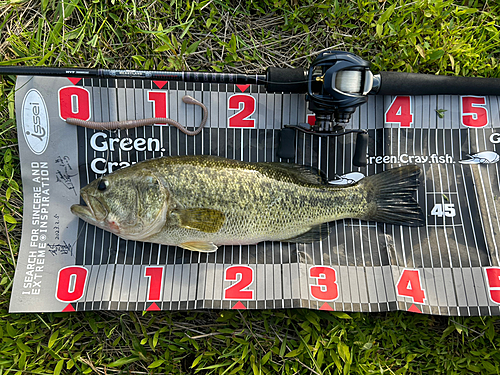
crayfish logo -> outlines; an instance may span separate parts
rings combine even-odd
[[[464,164],[492,164],[497,163],[500,159],[500,154],[499,156],[496,152],[490,151],[484,151],[479,153],[471,154],[467,154],[468,159],[460,160],[459,163]]]
[[[28,146],[33,153],[40,156],[47,148],[49,141],[49,123],[47,107],[41,94],[35,89],[31,89],[25,95],[22,106],[22,125],[24,137]]]

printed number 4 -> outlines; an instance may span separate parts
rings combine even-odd
[[[442,216],[448,217],[452,217],[456,216],[456,211],[454,205],[455,204],[436,204],[431,211],[431,215],[439,217],[444,217]]]
[[[413,122],[413,115],[411,109],[412,105],[410,96],[396,96],[389,107],[385,114],[385,123],[394,123],[398,124],[402,127],[410,127]]]
[[[397,293],[399,296],[408,297],[412,298],[413,302],[418,303],[424,303],[425,299],[425,290],[422,288],[420,278],[419,271],[415,269],[405,269],[402,273],[400,278],[397,284]]]
[[[500,268],[492,267],[486,269],[485,268],[487,277],[490,297],[493,302],[498,303],[500,304]]]

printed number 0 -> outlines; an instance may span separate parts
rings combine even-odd
[[[60,270],[58,274],[56,296],[59,301],[66,302],[74,302],[78,300],[83,296],[86,284],[88,271],[85,267],[79,266],[68,266]]]
[[[85,121],[90,119],[90,92],[84,88],[77,86],[68,86],[61,88],[58,92],[59,115],[64,121],[68,118],[77,118]]]
[[[243,290],[252,284],[253,280],[253,269],[248,266],[233,266],[229,267],[225,270],[225,274],[224,281],[237,281],[240,274],[240,280],[234,284],[228,287],[224,291],[224,299],[249,300],[254,300],[254,290]]]
[[[320,266],[316,266],[309,269],[309,276],[312,278],[316,278],[317,285],[310,285],[310,292],[312,296],[316,299],[323,301],[332,301],[337,299],[339,295],[338,290],[338,286],[336,282],[336,270],[330,267]]]
[[[255,112],[256,104],[255,98],[253,96],[245,94],[238,94],[232,95],[229,99],[229,103],[228,108],[231,110],[240,110],[237,113],[229,117],[229,128],[255,128],[255,119],[249,119],[249,117]]]
[[[424,303],[425,299],[425,290],[422,288],[419,273],[419,271],[415,269],[405,269],[402,273],[400,278],[397,284],[397,293],[399,296],[408,297],[412,298],[413,301],[417,303]]]

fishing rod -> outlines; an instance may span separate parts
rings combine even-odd
[[[301,124],[285,126],[281,133],[281,140],[277,155],[286,159],[294,158],[295,134],[297,130],[321,136],[338,136],[357,131],[356,145],[353,162],[357,166],[365,166],[368,137],[366,130],[353,130],[345,131],[344,128],[357,108],[368,100],[369,95],[500,95],[500,78],[478,78],[395,72],[380,72],[374,75],[371,71],[369,62],[352,53],[340,51],[328,51],[319,54],[308,69],[298,68],[285,68],[269,67],[264,74],[246,74],[141,70],[90,69],[20,66],[0,66],[0,75],[22,75],[97,78],[113,78],[159,80],[208,83],[243,84],[263,85],[268,93],[304,93],[309,108],[316,116],[315,124],[307,128]]]

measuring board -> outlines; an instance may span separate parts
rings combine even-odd
[[[400,310],[442,315],[500,315],[500,266],[499,262],[500,200],[500,115],[498,97],[464,96],[373,96],[356,111],[346,129],[368,129],[367,167],[353,167],[354,135],[327,138],[297,132],[294,163],[320,168],[335,183],[349,182],[351,171],[371,175],[396,166],[417,163],[423,171],[416,197],[426,215],[426,226],[413,228],[349,219],[329,223],[329,237],[309,244],[265,242],[254,245],[221,246],[215,253],[197,253],[176,247],[124,240],[84,222],[71,214],[70,205],[80,203],[79,189],[96,178],[145,159],[174,155],[215,155],[252,162],[281,161],[276,155],[281,127],[314,121],[302,94],[268,94],[260,86],[109,79],[17,77],[16,105],[24,198],[23,230],[10,307],[10,312],[41,312],[99,310],[160,310],[305,308],[326,310],[376,312]],[[181,102],[184,95],[191,95],[209,107],[209,120],[199,136],[188,136],[173,127],[159,125],[120,131],[91,130],[66,124],[67,117],[98,121],[169,117],[193,129],[202,121],[201,108]]]

